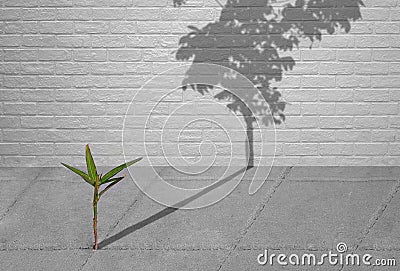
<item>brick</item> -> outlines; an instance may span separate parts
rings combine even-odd
[[[71,7],[73,5],[72,0],[59,0],[55,1],[49,0],[39,0],[39,5],[41,6],[58,7]]]
[[[169,50],[159,50],[161,49],[153,50],[148,49],[142,51],[143,55],[143,61],[151,62],[156,61],[160,61],[160,62],[164,61],[168,61],[170,60],[170,56],[171,54]]]
[[[369,116],[362,116],[358,117],[354,117],[354,128],[359,129],[370,129],[387,128],[388,126],[388,117],[382,116],[377,117]]]
[[[398,35],[394,36],[391,36],[390,39],[390,47],[395,48],[400,48],[400,36]]]
[[[36,61],[38,58],[38,50],[30,49],[18,49],[14,50],[4,50],[4,60],[7,61]]]
[[[3,82],[3,86],[7,88],[35,88],[37,84],[38,80],[38,78],[33,76],[4,76]]]
[[[389,101],[389,92],[387,89],[379,90],[381,89],[371,90],[367,89],[363,90],[355,90],[354,93],[354,100],[356,101],[369,102],[380,102]]]
[[[56,37],[52,35],[39,35],[41,36],[35,35],[25,35],[23,38],[23,46],[28,47],[55,47],[56,43]]]
[[[165,14],[164,15],[162,19],[165,20],[174,20],[174,18],[167,12],[171,13],[176,12],[177,14],[181,13],[176,9],[170,9],[148,8],[128,8],[126,11],[126,18],[130,20],[139,21],[147,21],[150,19],[155,21],[160,20],[161,20],[161,14]],[[165,16],[166,14],[170,15],[169,17]]]
[[[29,63],[21,63],[21,73],[24,74],[48,74],[54,74],[55,69],[53,63],[31,63],[27,62]]]
[[[74,23],[72,22],[40,22],[39,25],[39,32],[43,34],[72,34],[74,31]]]
[[[45,102],[54,101],[54,93],[52,90],[46,89],[23,89],[19,91],[21,94],[21,100],[25,102]]]
[[[380,155],[384,155],[388,153],[388,145],[385,143],[355,143],[354,150],[354,151],[356,155],[375,156]]]
[[[396,156],[400,155],[400,144],[398,143],[392,143],[388,145],[388,154],[391,155],[396,155]]]
[[[99,61],[106,61],[107,59],[107,51],[105,50],[100,50],[102,49],[95,50],[84,49],[80,50],[74,50],[73,53],[73,60],[76,61],[80,62],[80,61],[84,62]]]
[[[16,155],[20,154],[20,148],[18,143],[0,143],[0,155]]]
[[[400,21],[400,8],[394,8],[390,10],[390,17],[392,21]]]
[[[302,82],[302,86],[308,88],[327,88],[334,87],[335,85],[335,77],[331,76],[317,76],[319,77],[313,76],[303,76],[301,80]]]
[[[120,21],[122,22],[110,22],[109,27],[111,33],[116,34],[133,34],[137,32],[138,27],[136,22]]]
[[[39,115],[46,116],[44,115],[52,116],[59,115],[57,116],[66,115],[71,115],[72,113],[72,104],[68,103],[38,103],[37,106],[37,114]]]
[[[93,88],[91,87],[99,88],[103,88],[107,87],[108,83],[108,78],[103,76],[86,76],[88,75],[83,76],[79,76],[75,75],[73,78],[73,86],[77,88]]]
[[[390,22],[391,23],[386,22],[384,23],[375,23],[375,32],[378,34],[399,34],[400,32],[400,26],[398,23]]]
[[[323,143],[319,145],[320,155],[327,156],[325,155],[332,156],[336,156],[334,155],[341,156],[345,156],[352,155],[354,152],[354,146],[353,144],[345,143]]]
[[[75,32],[78,34],[103,34],[108,33],[109,29],[108,23],[99,21],[83,22],[78,21],[76,22],[75,23]]]
[[[341,50],[337,51],[337,57],[338,61],[351,62],[366,62],[371,61],[371,50],[351,50],[345,49],[347,50]]]
[[[39,143],[31,144],[33,143],[29,143],[27,144],[21,144],[21,155],[33,155],[37,156],[42,155],[53,155],[54,151],[54,144],[50,143]]]
[[[397,103],[372,103],[371,106],[371,115],[397,115],[399,112],[399,104]]]
[[[323,129],[345,129],[352,128],[353,126],[353,117],[345,116],[331,116],[327,117],[323,116],[325,117],[320,117],[320,125],[319,127]]]
[[[371,81],[370,77],[366,76],[337,76],[336,79],[336,83],[337,87],[344,88],[367,88],[371,86]]]
[[[400,84],[400,77],[396,76],[383,76],[379,77],[371,77],[372,87],[379,88],[398,88]]]
[[[21,126],[20,122],[21,124],[20,118],[19,116],[0,116],[0,127],[1,129],[6,128],[20,128]]]
[[[38,1],[36,0],[7,0],[3,1],[5,6],[8,7],[34,7],[38,6]]]
[[[1,9],[0,10],[0,18],[5,21],[12,21],[19,20],[21,17],[21,10],[18,8],[6,8],[8,9],[3,8]]]
[[[33,142],[37,140],[37,131],[33,129],[17,129],[19,130],[11,129],[3,129],[3,141],[8,142]]]
[[[370,112],[370,104],[366,103],[338,103],[336,106],[336,114],[339,115],[346,115],[350,116],[359,115],[368,115]]]
[[[103,117],[89,117],[89,128],[96,129],[105,129],[103,128],[112,129],[122,129],[123,125],[123,117],[121,116],[105,116]]]
[[[389,65],[386,63],[382,63],[372,62],[370,63],[357,63],[354,68],[356,74],[365,75],[381,75],[388,74],[389,72]]]
[[[95,8],[92,10],[92,14],[93,20],[120,20],[124,19],[126,15],[125,12],[127,10],[120,8]]]
[[[87,63],[79,63],[71,62],[67,62],[65,63],[57,63],[56,66],[56,74],[65,75],[84,74],[88,74],[90,70],[89,66],[90,67]]]
[[[350,129],[348,130],[338,130],[335,132],[336,136],[336,141],[339,142],[370,142],[371,140],[371,132],[368,130],[358,130]]]
[[[372,59],[375,61],[386,61],[391,62],[396,61],[400,61],[400,55],[398,51],[399,50],[374,50],[373,53]]]
[[[363,8],[362,11],[363,20],[368,21],[386,21],[389,19],[390,13],[390,9],[388,8]]]
[[[397,141],[397,139],[396,130],[384,130],[380,129],[382,130],[373,130],[371,133],[372,141],[375,142],[392,142]],[[390,151],[390,147],[389,145],[389,149]]]
[[[38,82],[37,86],[43,88],[68,88],[72,86],[71,78],[70,77],[60,76],[43,76],[38,78]]]
[[[352,101],[354,95],[352,90],[339,89],[324,89],[319,91],[319,96],[321,100],[322,101],[329,102],[336,101],[334,102],[339,102]]]
[[[21,126],[24,128],[52,128],[53,126],[53,117],[49,116],[22,116],[21,119]]]
[[[141,60],[142,55],[140,50],[130,49],[127,49],[123,50],[109,50],[108,53],[108,58],[110,61],[125,62],[133,61],[137,61]]]
[[[400,117],[396,116],[390,116],[388,122],[389,120],[389,126],[390,128],[394,128],[399,129],[400,127]]]
[[[0,46],[3,47],[18,47],[22,45],[22,38],[21,36],[7,35],[3,35],[1,36],[0,37]]]
[[[305,131],[301,131],[301,133],[300,140],[303,142],[334,142],[335,140],[335,131],[321,130],[307,130]]]
[[[55,99],[56,101],[67,102],[73,102],[82,101],[80,102],[88,101],[89,99],[89,94],[88,90],[78,89],[80,90],[74,89],[59,89],[61,90],[56,90]]]
[[[290,118],[288,118],[285,122],[285,124],[286,128],[291,129],[297,129],[295,128],[302,129],[308,129],[317,128],[319,125],[319,119],[318,117],[310,116],[304,116],[298,117],[294,116]]]
[[[304,115],[334,115],[335,113],[335,104],[333,103],[302,103],[301,108],[301,114]]]
[[[90,37],[82,35],[66,35],[68,36],[57,35],[56,40],[56,44],[58,48],[73,48],[90,47],[91,45],[91,41]]]
[[[66,61],[71,59],[71,53],[69,50],[57,49],[49,49],[45,50],[39,50],[38,56],[39,60],[44,61]]]
[[[91,9],[85,8],[58,8],[57,11],[57,20],[65,20],[80,21],[84,21],[91,20],[92,18],[92,13]]]
[[[125,70],[125,64],[123,63],[93,63],[91,66],[91,73],[97,75],[101,75],[101,74],[105,75],[120,74],[124,74]]]
[[[132,4],[132,0],[111,0],[113,1],[107,0],[73,0],[74,4],[74,6],[80,6],[95,7],[114,6],[131,6]]]
[[[390,38],[387,36],[382,36],[384,35],[375,36],[370,35],[366,36],[357,36],[356,43],[356,47],[361,48],[385,48],[390,46]]]
[[[72,115],[82,116],[99,115],[104,115],[105,113],[105,108],[104,104],[92,103],[73,103],[72,106]]]
[[[68,116],[64,117],[55,117],[54,120],[55,128],[70,129],[80,129],[87,128],[88,126],[88,117],[74,116]]]
[[[38,33],[38,23],[36,22],[5,22],[4,25],[4,33],[9,34],[29,34]]]
[[[95,48],[118,48],[125,47],[125,36],[109,35],[111,36],[92,36],[92,47]]]
[[[313,155],[318,155],[318,144],[308,143],[297,143],[299,144],[293,143],[289,143],[284,145],[284,151],[285,155],[291,156],[296,155],[294,156]]]
[[[322,48],[350,48],[355,47],[356,41],[356,40],[355,36],[349,35],[335,35],[333,36],[326,36],[322,38],[321,45]],[[358,40],[358,35],[357,38]]]
[[[8,101],[18,101],[20,98],[20,92],[13,89],[12,90],[6,89],[0,89],[0,95],[2,99],[3,102]]]
[[[354,71],[357,71],[353,63],[321,63],[319,67],[319,73],[322,75],[350,75],[354,73]]]
[[[0,63],[0,74],[3,74],[16,75],[20,73],[20,65],[18,63],[12,62],[10,63]]]
[[[36,9],[30,8],[23,8],[22,11],[21,17],[22,17],[24,21],[52,21],[56,19],[56,9],[52,8],[40,8]]]

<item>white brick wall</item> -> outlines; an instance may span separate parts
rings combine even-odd
[[[147,80],[179,63],[176,56],[181,38],[193,31],[187,27],[192,26],[200,29],[219,20],[231,20],[233,15],[247,21],[264,11],[267,0],[220,0],[221,4],[236,3],[235,7],[223,8],[214,0],[188,0],[179,7],[180,0],[0,0],[0,166],[58,166],[60,161],[82,165],[83,144],[90,143],[99,164],[108,165],[122,160],[121,138],[124,115],[132,98]],[[350,32],[338,28],[333,35],[323,31],[322,41],[300,38],[300,43],[291,50],[279,52],[280,56],[291,57],[295,63],[293,68],[283,72],[281,80],[270,80],[271,87],[277,87],[287,105],[284,111],[286,122],[276,126],[276,164],[329,165],[396,165],[400,164],[400,0],[364,0],[365,7],[360,8],[362,18],[350,23]],[[203,60],[215,63],[231,55],[237,57],[247,52],[252,45],[247,35],[222,29],[214,36],[215,40],[200,39],[197,44],[199,50],[208,48]],[[183,156],[194,161],[198,158],[199,143],[204,139],[214,140],[217,145],[217,156],[223,160],[230,156],[229,146],[216,127],[200,124],[187,130],[181,148]],[[206,116],[222,123],[229,112],[213,111],[212,98],[203,97],[203,102],[181,113],[183,122],[187,116]],[[245,134],[238,126],[228,127],[232,137],[234,163],[241,164],[245,158]],[[136,157],[145,155],[141,133],[144,127],[136,127],[138,134],[126,152]],[[148,153],[162,165],[163,161],[157,135],[149,139]],[[182,104],[169,101],[158,113],[164,117]],[[165,147],[173,147],[178,141],[172,137]],[[273,4],[277,10],[285,1],[279,0]],[[233,34],[237,42],[234,47],[230,42]],[[205,149],[205,155],[212,155],[212,150]],[[197,99],[202,96],[189,89]],[[175,128],[182,128],[184,124],[177,122]],[[278,37],[283,33],[274,33],[270,38]],[[261,57],[256,61],[260,63],[266,60]],[[254,72],[262,74],[263,67]],[[149,106],[145,99],[141,106]],[[348,7],[350,13],[355,7]]]

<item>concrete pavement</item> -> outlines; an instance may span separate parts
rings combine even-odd
[[[99,203],[99,240],[103,241],[101,250],[92,252],[92,214],[91,203],[92,191],[90,186],[63,168],[0,168],[0,270],[323,270],[398,270],[400,263],[400,167],[275,167],[265,184],[255,195],[248,195],[248,189],[254,169],[248,170],[238,187],[226,198],[212,206],[195,210],[177,210],[163,206],[145,196],[129,178],[111,189]],[[345,243],[348,248],[347,252],[368,253],[377,258],[397,258],[397,267],[328,265],[318,266],[299,266],[259,265],[256,257],[266,250],[271,254],[299,254],[310,253],[321,254],[330,250],[335,251],[337,243]],[[160,175],[176,186],[202,187],[213,182],[221,170],[217,168],[197,178],[185,176],[168,169],[160,169]]]

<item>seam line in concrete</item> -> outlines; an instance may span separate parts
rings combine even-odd
[[[35,184],[42,173],[42,171],[38,171],[40,172],[27,184],[21,192],[17,194],[14,201],[8,206],[6,210],[0,217],[0,222],[9,214],[17,203],[30,188]]]
[[[400,190],[400,180],[399,180],[389,193],[387,197],[384,199],[379,207],[373,214],[368,223],[366,227],[363,231],[361,236],[359,237],[355,246],[354,250],[357,250],[361,244],[378,221],[383,215],[385,211],[398,191]]]
[[[221,270],[226,261],[227,261],[238,246],[241,241],[253,225],[262,212],[274,193],[275,193],[284,180],[287,178],[294,166],[289,166],[284,169],[281,173],[279,177],[274,183],[265,197],[261,201],[254,210],[250,216],[247,220],[245,226],[239,231],[239,235],[236,239],[221,263],[217,270]]]

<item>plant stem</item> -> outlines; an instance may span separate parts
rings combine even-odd
[[[94,213],[93,220],[94,239],[94,244],[93,249],[96,250],[98,249],[98,244],[97,225],[97,205],[99,197],[98,193],[99,187],[99,185],[98,178],[96,178],[95,186],[94,188],[93,207],[93,215]]]

